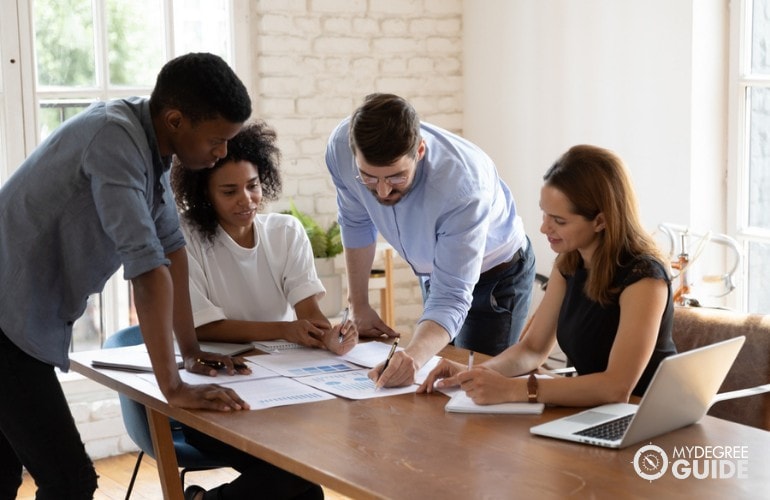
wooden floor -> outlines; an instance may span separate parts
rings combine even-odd
[[[94,496],[94,500],[120,500],[124,499],[130,479],[136,461],[137,453],[132,453],[98,460],[95,464],[99,478],[98,482],[99,486]],[[163,499],[156,464],[152,458],[144,456],[131,497],[132,500],[156,500]],[[231,469],[216,469],[208,471],[187,473],[185,477],[185,485],[196,484],[207,489],[213,488],[222,483],[231,481],[238,473]],[[25,472],[24,481],[18,493],[17,500],[34,500],[36,487],[32,478]],[[348,500],[348,498],[328,489],[324,488],[326,498],[332,500]]]

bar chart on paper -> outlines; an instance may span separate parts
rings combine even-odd
[[[334,399],[333,395],[299,383],[294,379],[282,377],[276,377],[252,382],[238,382],[227,385],[232,388],[249,404],[252,410],[258,410],[272,407],[306,403]]]
[[[343,397],[351,399],[364,399],[416,392],[417,385],[394,388],[385,388],[375,389],[375,383],[367,377],[368,370],[355,370],[337,373],[320,375],[299,378],[295,380],[321,390]]]
[[[354,370],[358,369],[359,367],[342,359],[334,354],[318,349],[308,349],[272,354],[247,357],[247,360],[283,376],[292,378]]]

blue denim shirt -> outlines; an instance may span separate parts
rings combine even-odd
[[[499,177],[493,162],[480,148],[465,139],[425,122],[421,123],[421,135],[426,144],[426,154],[418,164],[412,187],[406,196],[393,206],[382,206],[370,191],[355,179],[358,169],[349,144],[349,117],[332,132],[326,151],[326,163],[337,190],[338,215],[344,247],[359,248],[375,243],[378,231],[410,265],[417,275],[430,280],[430,294],[420,321],[431,320],[439,324],[454,338],[459,332],[470,308],[474,286],[478,281],[480,273],[509,260],[518,249],[527,246],[522,220],[517,214],[514,200],[508,187]]]
[[[0,189],[0,327],[15,344],[31,356],[66,370],[70,367],[67,355],[71,340],[73,322],[83,314],[88,296],[101,291],[109,278],[123,265],[125,279],[131,279],[169,262],[165,255],[185,246],[168,180],[169,159],[160,157],[147,99],[132,98],[92,104],[87,110],[63,123],[34,151]]]

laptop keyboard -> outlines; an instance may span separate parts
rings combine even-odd
[[[618,440],[623,436],[634,415],[633,413],[574,433],[576,435],[612,441]]]

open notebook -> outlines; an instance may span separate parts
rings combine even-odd
[[[715,396],[737,356],[745,340],[744,335],[671,356],[661,362],[638,406],[633,404],[608,404],[532,427],[531,433],[538,435],[612,448],[622,448],[636,443],[694,423],[701,419],[715,400]]]

